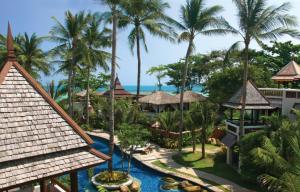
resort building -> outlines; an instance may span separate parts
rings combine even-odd
[[[293,113],[293,109],[300,109],[300,89],[295,88],[299,85],[300,75],[300,66],[294,61],[292,61],[285,66],[274,76],[271,78],[279,85],[278,87],[282,86],[285,88],[258,88],[250,81],[247,82],[246,95],[246,110],[244,126],[244,132],[241,132],[240,127],[241,125],[239,113],[235,113],[236,111],[240,111],[242,106],[242,88],[235,93],[233,97],[229,99],[230,100],[223,105],[228,108],[230,112],[230,116],[226,121],[227,129],[227,133],[221,140],[227,147],[227,164],[234,164],[238,162],[237,154],[234,154],[233,149],[240,139],[240,137],[248,133],[259,130],[267,126],[260,118],[262,116],[267,116],[274,112],[287,117],[292,120],[295,118],[295,114]],[[292,86],[293,88],[287,88]]]
[[[185,91],[183,95],[183,99],[184,107],[185,109],[189,109],[191,103],[197,102],[200,101],[205,101],[206,99],[206,97],[201,94],[193,92],[194,91]],[[179,101],[180,103],[180,93],[175,96]]]
[[[118,75],[115,80],[114,92],[115,98],[130,98],[134,97],[134,95],[124,89],[118,77]],[[109,97],[110,95],[110,90],[107,90],[107,91],[103,93],[103,96]]]
[[[26,71],[18,62],[14,53],[13,43],[13,39],[10,28],[8,26],[7,47],[8,54],[6,63],[3,66],[0,73],[0,191],[34,191],[33,187],[36,183],[41,192],[52,191],[51,189],[55,186],[52,181],[59,176],[70,174],[71,192],[77,192],[78,188],[77,171],[98,165],[110,159],[109,157],[89,146],[94,142],[64,111]]]
[[[262,115],[269,115],[275,108],[271,106],[270,102],[263,95],[251,81],[248,81],[246,88],[246,104],[245,108],[246,112],[245,111],[244,129],[241,131],[240,111],[242,108],[242,88],[239,89],[223,106],[229,109],[230,113],[230,117],[226,120],[227,130],[227,134],[222,138],[221,142],[227,146],[227,163],[230,164],[234,163],[234,164],[238,163],[237,154],[233,154],[234,147],[239,141],[241,136],[254,131],[261,130],[267,126],[261,118]]]

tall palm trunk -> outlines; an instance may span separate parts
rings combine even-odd
[[[189,43],[185,59],[185,63],[182,72],[182,83],[180,95],[180,130],[179,146],[179,150],[180,152],[182,151],[183,141],[183,134],[182,134],[184,127],[184,105],[183,100],[184,92],[186,84],[186,80],[188,71],[188,60],[190,55],[192,51],[193,38],[191,37],[189,41]]]
[[[90,85],[90,68],[88,65],[87,70],[87,81],[86,96],[86,123],[89,127],[90,121],[89,107],[90,101],[90,91],[89,93]]]
[[[137,32],[136,36],[137,50],[138,67],[137,78],[137,88],[136,99],[137,103],[139,101],[140,93],[140,84],[141,68],[141,62],[140,47],[140,41],[139,26],[136,26],[136,30]]]
[[[109,162],[108,161],[108,166],[109,172],[112,172],[113,170],[113,162],[114,142],[114,128],[115,124],[114,113],[114,102],[115,98],[114,93],[115,84],[115,80],[116,56],[116,44],[117,24],[118,21],[116,13],[116,8],[114,5],[112,9],[113,15],[113,21],[112,26],[113,24],[112,37],[112,54],[111,73],[110,92],[110,116],[109,127],[110,131],[109,144],[109,154],[111,158]]]
[[[192,141],[193,153],[197,152],[196,151],[196,142],[195,133],[195,129],[196,128],[192,127]]]
[[[201,159],[204,159],[205,157],[205,150],[206,136],[206,126],[203,126],[202,129],[202,155]]]
[[[246,101],[247,89],[246,89],[248,77],[248,69],[249,55],[248,57],[249,51],[249,41],[245,41],[244,58],[245,59],[244,62],[243,80],[242,93],[242,106],[240,114],[240,129],[239,134],[240,140],[244,133],[244,123],[245,113]]]
[[[72,69],[70,68],[68,72],[68,111],[69,115],[72,115],[72,85],[71,87],[72,81]]]

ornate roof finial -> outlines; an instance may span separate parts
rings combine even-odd
[[[15,61],[16,59],[15,53],[14,50],[14,45],[13,45],[14,43],[11,29],[10,24],[9,22],[8,24],[7,39],[7,54],[8,52],[7,57],[8,61]]]

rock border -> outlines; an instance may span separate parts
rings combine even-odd
[[[120,189],[121,186],[130,186],[133,182],[133,177],[129,175],[128,177],[129,177],[128,181],[127,181],[123,183],[110,185],[108,184],[103,184],[96,181],[96,178],[99,174],[100,176],[100,173],[95,175],[91,178],[91,181],[93,184],[94,185],[97,187],[98,186],[102,186],[107,189],[109,190],[113,190]]]

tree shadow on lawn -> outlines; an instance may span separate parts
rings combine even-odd
[[[261,191],[261,189],[255,182],[251,182],[249,181],[244,179],[243,176],[238,173],[235,168],[232,167],[226,164],[226,154],[222,153],[221,152],[214,155],[212,154],[206,154],[206,158],[205,159],[201,159],[201,153],[199,152],[194,153],[192,152],[189,152],[185,153],[181,154],[183,155],[176,154],[178,155],[173,156],[173,160],[179,164],[184,165],[182,166],[194,168],[200,171],[206,172],[223,178],[233,182],[243,187],[251,189],[258,191]]]

